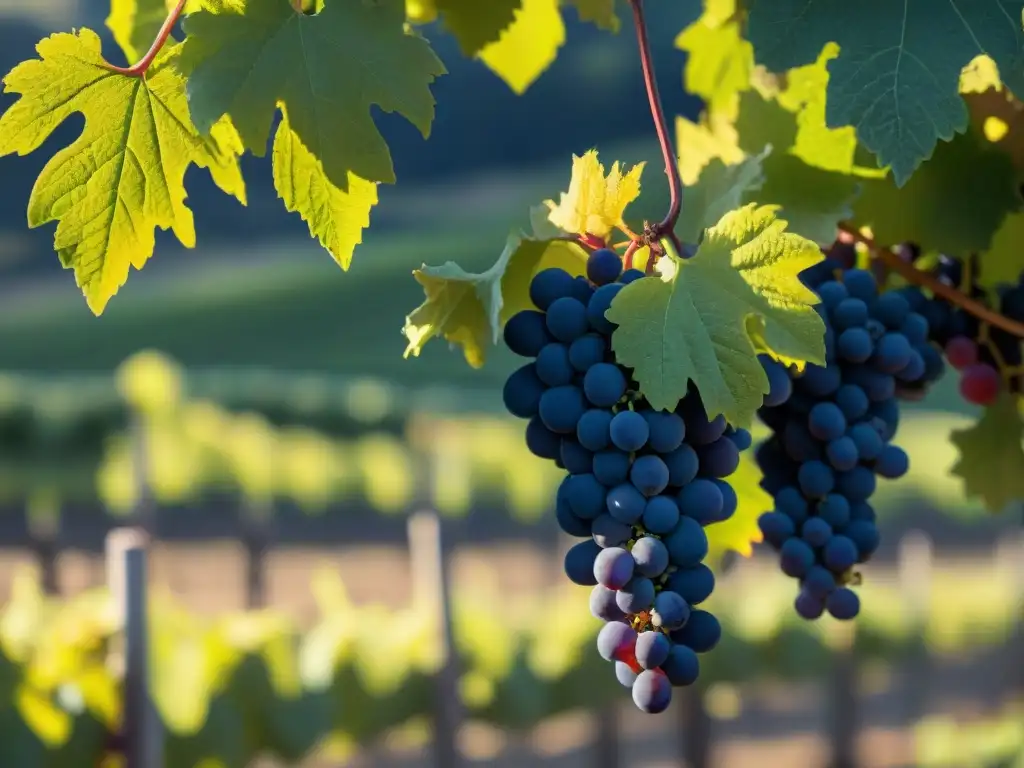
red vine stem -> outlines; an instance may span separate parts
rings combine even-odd
[[[135,64],[129,67],[123,67],[107,64],[107,68],[112,71],[130,77],[143,77],[150,66],[157,56],[169,37],[171,32],[184,10],[187,0],[179,0],[170,12],[158,32],[150,48],[142,58]]]
[[[682,196],[682,183],[677,160],[670,135],[654,72],[653,57],[647,31],[643,7],[643,0],[630,0],[632,7],[645,85],[652,115],[663,156],[670,187],[670,205],[668,213],[662,221],[653,227],[653,234],[657,237],[669,236],[681,251],[681,246],[674,231],[681,212]]]
[[[959,290],[942,282],[932,275],[917,268],[904,260],[890,249],[878,245],[873,239],[862,234],[854,227],[847,225],[840,225],[839,230],[864,245],[891,270],[899,274],[910,283],[927,288],[950,303],[961,308],[983,321],[1024,339],[1024,324],[1013,320],[968,296]]]

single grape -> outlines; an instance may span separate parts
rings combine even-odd
[[[549,268],[537,273],[531,281],[529,291],[530,299],[539,310],[547,311],[556,299],[572,296],[574,279],[569,273],[557,268]]]
[[[577,386],[561,386],[546,390],[540,397],[537,411],[544,425],[552,431],[561,434],[569,434],[575,432],[579,421],[586,410],[586,403],[582,392]]]
[[[832,441],[826,446],[826,456],[830,465],[835,469],[842,471],[851,469],[857,464],[859,457],[858,447],[851,437],[847,436],[844,436]]]
[[[847,587],[840,587],[827,597],[826,607],[831,616],[839,620],[850,620],[854,618],[858,615],[860,608],[860,603],[858,595]]]
[[[661,667],[673,687],[682,687],[692,685],[699,678],[699,659],[695,651],[686,645],[674,644],[671,649],[668,657]]]
[[[769,387],[769,392],[764,398],[763,404],[767,407],[776,407],[785,403],[792,394],[792,381],[786,368],[780,363],[762,354],[759,359],[768,379]]]
[[[767,542],[777,549],[781,547],[785,541],[795,534],[795,525],[789,517],[778,511],[764,512],[758,519],[758,524]]]
[[[871,460],[876,458],[882,449],[883,441],[878,431],[868,423],[860,423],[852,426],[847,434],[855,445],[860,459]]]
[[[835,402],[849,423],[858,419],[867,413],[870,403],[863,389],[853,384],[844,384],[835,392]]]
[[[680,512],[677,502],[670,496],[653,496],[648,501],[642,516],[642,525],[648,532],[656,534],[665,534],[674,529],[679,520]]]
[[[811,434],[819,440],[828,441],[837,439],[845,433],[847,424],[841,409],[835,403],[823,402],[814,406],[809,414],[808,427]]]
[[[560,496],[556,502],[556,520],[560,528],[567,534],[574,537],[583,538],[591,535],[591,522],[580,518],[573,513],[566,500]]]
[[[634,615],[650,609],[655,600],[655,587],[651,579],[641,576],[634,575],[621,589],[616,592],[616,604],[626,615]]]
[[[635,566],[634,559],[630,551],[620,547],[614,547],[602,549],[592,540],[575,545],[574,548],[588,546],[587,552],[597,550],[592,567],[592,575],[593,583],[599,583],[612,590],[619,590],[633,577]]]
[[[843,275],[843,282],[850,296],[861,300],[866,303],[870,303],[874,301],[877,295],[877,284],[873,275],[867,270],[856,268],[852,268],[847,270]]]
[[[611,442],[620,449],[627,452],[639,451],[647,443],[649,436],[649,427],[646,420],[639,414],[634,411],[625,410],[615,414],[610,423],[610,432]]]
[[[796,380],[797,386],[803,391],[815,397],[826,397],[836,391],[843,382],[841,372],[836,367],[823,367],[811,364],[806,367],[802,376]]]
[[[693,518],[686,516],[681,516],[676,528],[663,539],[663,545],[667,550],[668,559],[677,567],[691,567],[700,563],[707,555],[709,546],[707,536],[702,526]]]
[[[820,618],[824,611],[825,605],[822,599],[812,594],[805,590],[801,590],[798,594],[795,603],[795,608],[798,615],[807,620],[814,620]]]
[[[834,529],[838,529],[847,525],[850,519],[851,509],[849,501],[841,494],[831,493],[817,504],[817,515]]]
[[[824,546],[829,540],[833,534],[832,527],[825,521],[819,517],[812,517],[805,521],[801,529],[801,535],[804,541],[816,548]]]
[[[619,661],[614,662],[616,678],[625,688],[631,688],[637,679],[638,673],[631,668],[629,664]]]
[[[834,535],[825,546],[822,555],[825,565],[834,572],[839,573],[845,572],[857,562],[858,554],[856,546],[852,540],[842,535]]]
[[[535,358],[544,346],[554,340],[547,330],[544,312],[533,310],[523,310],[512,316],[504,326],[503,335],[506,346],[515,354],[525,357]]]
[[[963,371],[959,389],[962,397],[969,402],[976,405],[985,406],[990,405],[996,401],[1002,388],[1002,380],[997,370],[989,364],[979,363],[966,367]]]
[[[782,571],[787,575],[796,578],[802,578],[814,564],[815,556],[814,552],[810,545],[798,538],[791,538],[784,542],[780,550],[780,562]]]
[[[882,372],[893,374],[904,368],[910,361],[913,352],[913,348],[905,336],[899,333],[887,333],[877,342],[874,359],[875,364]]]
[[[630,480],[645,496],[650,497],[655,496],[663,491],[667,487],[669,480],[669,470],[664,461],[658,455],[644,455],[635,459],[630,471]]]
[[[831,468],[820,461],[814,460],[803,463],[800,467],[798,474],[798,481],[802,492],[808,498],[822,498],[835,487],[836,478]]]
[[[736,512],[738,505],[738,497],[733,487],[726,481],[718,478],[711,480],[719,489],[723,497],[723,508],[720,514],[713,522],[723,522],[729,519]]]
[[[590,523],[587,535],[592,535],[595,542],[602,548],[622,547],[632,538],[633,532],[632,527],[617,520],[607,513],[603,513],[597,517]]]
[[[545,427],[538,416],[534,416],[527,425],[525,433],[527,448],[535,455],[543,459],[555,460],[560,458],[562,437]]]
[[[690,615],[690,608],[682,597],[674,592],[667,590],[663,590],[655,597],[653,610],[651,615],[652,623],[656,627],[668,630],[678,629],[686,623]]]
[[[598,584],[593,587],[590,597],[590,611],[595,618],[608,622],[621,621],[625,619],[625,614],[618,606],[616,600],[617,592]]]
[[[835,489],[840,495],[844,496],[851,502],[866,501],[874,492],[877,484],[874,472],[863,466],[858,466],[846,472],[836,472],[835,477]]]
[[[691,611],[689,619],[682,628],[671,632],[670,636],[673,641],[689,647],[696,653],[705,653],[713,649],[721,639],[721,626],[718,620],[713,614],[701,609],[695,609]]]
[[[904,450],[894,445],[888,444],[880,452],[875,462],[874,469],[877,474],[888,479],[896,479],[906,474],[909,468],[909,458]]]
[[[666,544],[659,539],[649,536],[643,536],[636,541],[631,551],[631,555],[635,562],[635,570],[642,575],[653,579],[664,573],[670,562],[670,555]]]
[[[629,454],[616,449],[601,451],[593,455],[593,473],[600,483],[609,488],[615,487],[627,481],[631,462]]]
[[[598,286],[614,283],[621,275],[623,266],[620,258],[614,250],[607,248],[602,248],[590,253],[587,262],[587,276],[591,282]]]
[[[602,286],[595,291],[586,309],[587,318],[591,327],[598,332],[606,336],[610,336],[617,326],[604,316],[618,292],[625,286],[621,283],[613,283]]]
[[[644,271],[632,267],[631,269],[625,270],[619,279],[620,283],[625,285],[646,277]]]
[[[568,344],[583,336],[589,329],[589,322],[587,314],[587,307],[575,298],[568,296],[554,300],[547,311],[546,322],[548,330],[555,339]]]
[[[577,438],[581,445],[591,451],[602,451],[610,446],[610,425],[613,415],[610,410],[602,409],[589,409],[581,416],[577,424]]]
[[[916,345],[925,343],[928,339],[928,333],[929,329],[928,322],[925,317],[915,311],[909,314],[899,330],[911,343]]]
[[[577,474],[569,477],[565,487],[565,497],[574,514],[582,519],[591,520],[599,516],[606,508],[606,499],[607,489],[591,474]]]
[[[837,340],[837,350],[839,355],[843,360],[856,363],[864,362],[870,358],[874,349],[874,344],[871,336],[864,327],[852,327],[841,332]]]
[[[584,376],[583,383],[584,392],[588,401],[595,406],[609,408],[617,404],[626,392],[627,384],[626,378],[621,369],[615,364],[602,362],[591,367]]]
[[[840,532],[846,537],[853,541],[858,551],[858,562],[865,562],[877,549],[880,543],[880,534],[874,521],[866,519],[854,519]]]
[[[538,414],[541,399],[546,390],[545,386],[537,375],[535,364],[531,363],[521,367],[511,374],[504,385],[503,394],[504,405],[511,414],[520,418],[529,419]]]
[[[546,344],[540,351],[535,362],[538,377],[546,386],[554,387],[567,385],[572,382],[575,372],[569,360],[569,351],[566,345],[559,343]]]
[[[787,486],[777,492],[775,500],[777,510],[785,514],[798,524],[802,522],[808,515],[808,505],[806,500],[798,489],[792,486]]]
[[[747,450],[751,447],[753,440],[752,435],[749,430],[742,428],[738,428],[726,435],[733,443],[740,452]]]
[[[611,550],[603,550],[592,540],[585,540],[573,545],[567,552],[564,559],[564,569],[568,578],[575,583],[582,586],[593,586],[599,582],[595,576],[597,554]]]
[[[572,475],[590,474],[593,470],[593,454],[582,447],[574,438],[562,438],[560,448],[560,456],[563,467]]]
[[[622,661],[626,663],[635,662],[634,650],[637,637],[637,633],[627,624],[620,622],[612,622],[604,625],[599,632],[597,638],[597,646],[599,654],[607,661]]]
[[[681,416],[673,412],[663,411],[645,410],[641,414],[647,422],[649,429],[648,444],[651,450],[661,454],[670,453],[681,446],[685,437],[685,423]]]
[[[720,489],[713,481],[706,479],[698,479],[682,487],[677,497],[677,502],[681,513],[693,519],[702,526],[717,519],[721,515],[724,504],[724,499]]]
[[[650,714],[656,714],[666,711],[671,701],[671,686],[666,675],[661,670],[644,670],[638,676],[632,687],[632,694],[634,702],[641,711]]]
[[[827,309],[831,309],[838,305],[842,300],[848,298],[849,294],[846,287],[841,283],[833,280],[820,284],[817,290],[821,302]]]
[[[575,276],[573,284],[573,289],[570,295],[585,305],[589,303],[590,299],[594,293],[595,287],[590,284],[586,277],[582,276]]]
[[[739,466],[740,456],[739,450],[734,442],[724,435],[712,443],[699,446],[697,450],[699,461],[699,474],[708,477],[725,478],[734,473]]]
[[[646,497],[631,483],[624,483],[609,490],[606,496],[606,509],[612,517],[621,522],[630,525],[636,524],[641,518],[647,503]]]
[[[802,580],[802,586],[805,591],[819,600],[824,600],[836,587],[836,581],[834,575],[827,569],[819,565],[815,565],[810,568],[805,576]]]
[[[662,456],[662,458],[669,470],[669,484],[676,487],[684,486],[695,478],[699,469],[699,463],[696,451],[689,445],[684,443],[679,448]]]
[[[895,291],[889,291],[878,297],[871,308],[871,314],[889,328],[895,330],[900,329],[906,321],[910,313],[910,305],[905,296]]]
[[[843,300],[835,307],[831,314],[834,326],[840,331],[849,328],[863,326],[868,318],[868,310],[865,302],[857,298],[852,297]]]
[[[688,605],[695,606],[706,600],[713,592],[716,580],[713,572],[704,562],[694,566],[677,569],[670,574],[665,588],[680,595]]]
[[[653,631],[643,631],[638,635],[635,647],[635,654],[637,661],[642,668],[650,670],[660,667],[668,658],[673,644],[666,635],[661,632]]]
[[[577,372],[586,372],[593,366],[604,361],[608,348],[605,338],[598,334],[590,332],[572,342],[568,351],[569,359],[572,366]]]

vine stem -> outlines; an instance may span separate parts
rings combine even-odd
[[[899,274],[910,283],[927,288],[950,303],[963,309],[984,322],[1024,339],[1024,324],[1007,317],[965,294],[959,290],[942,282],[932,275],[919,269],[901,258],[890,249],[880,246],[871,238],[864,235],[852,226],[841,224],[839,230],[864,245],[891,270]]]
[[[674,230],[681,212],[682,198],[682,182],[677,160],[655,77],[652,52],[648,35],[642,0],[630,0],[632,8],[646,91],[665,165],[665,172],[668,177],[670,188],[670,205],[668,213],[662,221],[654,227],[654,234],[659,237],[668,236],[681,251],[682,249]]]
[[[159,30],[151,46],[144,56],[135,64],[129,67],[123,67],[107,64],[107,68],[112,71],[130,77],[143,77],[150,66],[157,56],[169,37],[171,32],[184,10],[187,0],[178,0],[175,6],[169,13]]]

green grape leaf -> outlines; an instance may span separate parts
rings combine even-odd
[[[85,116],[85,129],[72,145],[61,150],[45,165],[31,193],[28,209],[28,225],[33,228],[57,220],[54,244],[64,266],[72,268],[90,309],[98,315],[127,279],[130,267],[141,269],[153,253],[156,228],[171,229],[186,248],[196,245],[192,212],[185,204],[184,176],[191,163],[208,169],[218,187],[245,203],[245,188],[237,160],[242,149],[229,124],[212,124],[210,137],[204,138],[190,125],[184,79],[178,64],[180,45],[169,45],[162,50],[144,78],[127,77],[110,70],[102,59],[100,37],[84,28],[76,34],[55,34],[36,45],[40,58],[19,64],[4,79],[5,91],[22,95],[0,118],[0,156],[15,153],[25,155],[37,149],[60,123],[78,111]]]
[[[952,431],[950,438],[959,451],[959,457],[950,474],[963,479],[965,495],[970,498],[978,497],[989,511],[999,513],[1011,503],[1024,499],[1024,425],[1015,398],[1005,395],[993,405],[985,409],[980,420],[969,428]]]
[[[984,288],[993,289],[1002,284],[1016,284],[1024,269],[1024,213],[1015,213],[1006,217],[993,238],[990,249],[981,255],[978,282]]]
[[[1024,94],[1024,30],[1021,23],[1024,0],[974,0],[962,3],[945,0],[917,1],[868,0],[858,3],[842,3],[837,0],[755,0],[748,15],[748,33],[757,61],[776,73],[814,61],[827,43],[837,43],[840,53],[829,67],[826,113],[828,127],[855,126],[860,142],[878,156],[880,166],[890,166],[897,187],[905,184],[917,167],[930,156],[939,140],[948,141],[968,127],[968,112],[959,92],[960,72],[981,53],[992,57],[1010,90]]]
[[[892,178],[864,180],[862,193],[854,208],[854,221],[859,225],[870,226],[876,239],[884,243],[915,242],[925,250],[938,250],[956,257],[987,250],[1007,214],[1019,210],[1022,203],[1017,187],[1016,173],[1010,157],[972,130],[938,146],[931,160],[922,166],[904,186],[898,187]]]
[[[461,348],[468,364],[477,369],[485,363],[487,347],[498,342],[502,327],[509,317],[521,310],[535,308],[529,297],[529,283],[538,270],[559,267],[575,275],[584,274],[587,254],[578,243],[562,239],[535,240],[524,237],[522,233],[512,233],[496,263],[483,273],[469,273],[452,261],[436,267],[425,265],[412,273],[424,290],[426,300],[407,317],[403,332],[407,339],[406,357],[419,355],[430,338],[440,337]]]
[[[328,179],[321,162],[305,145],[292,128],[286,110],[282,109],[282,119],[276,131],[272,153],[274,185],[287,210],[298,213],[309,226],[310,234],[318,239],[343,269],[347,270],[351,264],[354,249],[362,240],[362,230],[369,226],[371,209],[378,202],[377,185],[349,173],[347,190],[343,190]]]
[[[580,21],[594,24],[601,29],[614,33],[618,33],[621,26],[621,21],[616,11],[616,0],[563,0],[576,9]]]
[[[425,39],[405,29],[404,0],[327,3],[321,13],[309,16],[297,12],[284,0],[204,0],[204,9],[186,18],[184,51],[193,68],[188,80],[189,105],[194,123],[203,133],[225,114],[230,117],[246,148],[261,157],[265,152],[272,122],[279,103],[286,107],[291,129],[310,153],[319,159],[325,175],[336,188],[349,192],[349,173],[367,181],[395,182],[391,154],[370,113],[373,106],[403,115],[427,137],[434,117],[435,102],[429,86],[447,71]]]
[[[110,0],[110,12],[105,23],[130,64],[142,58],[155,39],[160,28],[168,16],[169,12],[176,4],[176,0]],[[187,0],[184,13],[189,14],[199,9],[202,0]]]
[[[754,459],[752,450],[742,453],[737,471],[727,479],[737,496],[737,509],[728,520],[707,526],[706,531],[709,543],[708,561],[716,562],[729,550],[746,557],[753,555],[753,545],[764,540],[757,520],[763,513],[774,508],[773,498],[760,485],[763,475]]]
[[[761,155],[752,155],[735,164],[727,165],[717,158],[712,160],[703,170],[696,182],[684,187],[682,201],[682,212],[676,232],[684,242],[698,243],[702,232],[719,221],[727,213],[742,206],[745,196],[753,189],[760,188],[764,180],[762,162],[770,154],[771,148],[767,147]]]
[[[735,0],[708,0],[702,15],[678,35],[675,42],[676,47],[688,53],[684,76],[686,91],[704,98],[709,112],[735,112],[735,95],[749,88],[754,63],[752,46],[743,36]]]
[[[621,290],[605,316],[618,325],[611,342],[620,362],[633,369],[644,395],[654,408],[672,410],[686,394],[689,382],[694,381],[710,417],[722,413],[731,424],[748,425],[768,390],[767,378],[756,357],[756,343],[774,356],[800,368],[807,362],[824,363],[824,324],[813,308],[818,297],[800,282],[798,273],[822,260],[822,251],[812,242],[785,230],[786,222],[776,217],[776,207],[749,205],[727,214],[708,231],[693,258],[682,260],[667,243],[667,255],[659,261],[661,276],[638,280]]]
[[[713,160],[718,159],[728,165],[733,165],[742,161],[746,155],[739,145],[735,127],[728,118],[705,112],[698,123],[682,117],[676,117],[676,141],[678,150],[680,175],[684,185],[691,185],[696,183],[705,167]]]
[[[566,30],[557,0],[522,0],[522,8],[516,12],[514,21],[501,35],[498,40],[484,48],[479,55],[480,59],[517,94],[522,95],[555,60],[559,50],[565,42]]]
[[[444,25],[456,38],[463,54],[468,57],[474,56],[489,44],[498,40],[502,32],[515,21],[515,12],[523,6],[523,0],[490,0],[484,4],[476,0],[435,0],[436,9],[443,21]]]

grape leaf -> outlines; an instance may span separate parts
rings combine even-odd
[[[979,498],[990,512],[1001,512],[1011,503],[1024,499],[1024,426],[1015,398],[1004,395],[997,403],[985,409],[980,420],[969,428],[952,431],[950,438],[961,454],[950,473],[963,480],[965,496]]]
[[[418,356],[427,342],[433,337],[443,337],[451,344],[461,346],[466,362],[478,369],[484,364],[488,345],[497,342],[504,322],[518,311],[534,307],[529,297],[529,285],[533,275],[542,268],[559,267],[575,275],[584,274],[587,254],[578,243],[561,239],[528,239],[521,233],[512,233],[496,263],[483,273],[468,273],[453,261],[437,267],[424,266],[412,273],[425,291],[425,301],[407,317],[403,332],[408,341],[404,357]]]
[[[31,193],[28,210],[30,228],[56,220],[55,246],[65,267],[72,268],[91,310],[98,315],[127,279],[131,265],[140,270],[153,253],[156,228],[172,229],[183,246],[194,247],[195,233],[191,210],[185,205],[184,175],[190,164],[208,168],[218,187],[245,203],[245,188],[236,157],[243,151],[228,124],[214,124],[209,138],[201,137],[189,123],[184,78],[178,65],[180,45],[165,46],[144,78],[128,77],[109,70],[101,55],[101,41],[94,31],[83,29],[76,34],[55,34],[36,45],[40,58],[19,64],[4,78],[5,90],[22,95],[0,118],[0,156],[15,153],[24,155],[36,150],[59,124],[77,111],[85,116],[85,129],[72,145],[61,150],[45,165]]]
[[[736,130],[730,119],[705,112],[697,123],[682,117],[676,118],[676,139],[679,156],[679,170],[684,185],[695,185],[703,170],[712,160],[718,159],[729,166],[741,162],[746,155],[739,146]]]
[[[1024,269],[1024,213],[1015,213],[1006,217],[999,229],[993,237],[990,249],[981,255],[979,273],[977,281],[984,288],[993,289],[1002,283],[1013,285],[1017,283]]]
[[[785,222],[776,217],[776,207],[749,205],[727,214],[707,232],[694,257],[682,261],[669,246],[668,255],[660,260],[661,278],[638,280],[620,291],[605,316],[618,325],[611,342],[620,362],[631,367],[647,399],[655,409],[674,409],[693,380],[711,417],[722,412],[731,424],[748,425],[768,389],[767,377],[756,357],[751,319],[764,324],[756,338],[773,354],[802,367],[805,362],[821,364],[824,360],[824,324],[813,308],[818,297],[801,283],[797,274],[822,260],[821,250],[812,242],[785,230]]]
[[[501,35],[498,40],[484,48],[479,55],[480,59],[516,93],[521,95],[555,61],[558,51],[565,42],[566,31],[557,0],[523,0],[521,9],[515,12],[515,20]]]
[[[761,155],[750,155],[737,164],[727,165],[718,159],[712,160],[704,169],[696,182],[684,187],[682,202],[682,214],[676,231],[685,243],[698,243],[703,230],[718,222],[726,213],[740,207],[749,191],[760,187],[764,180],[762,169],[763,160],[772,150],[767,146]]]
[[[464,55],[470,57],[480,52],[485,46],[498,40],[502,32],[515,21],[515,12],[522,7],[523,0],[490,0],[484,4],[476,0],[435,0],[435,6],[446,28],[455,36]]]
[[[593,23],[603,30],[618,34],[621,26],[621,21],[616,11],[616,0],[565,0],[576,8],[580,21]]]
[[[319,159],[307,148],[291,126],[286,109],[282,109],[282,119],[276,132],[272,151],[274,187],[290,212],[298,212],[307,223],[311,234],[329,251],[340,266],[347,271],[351,263],[354,249],[362,240],[362,230],[369,226],[371,209],[378,202],[377,185],[350,173],[346,190],[341,189],[328,178]]]
[[[562,194],[558,203],[548,199],[545,204],[550,209],[549,220],[563,231],[582,235],[589,234],[606,238],[616,226],[622,227],[625,208],[640,195],[640,180],[645,164],[640,162],[626,173],[616,161],[607,175],[596,150],[589,150],[581,158],[574,155],[572,173],[568,191]]]
[[[926,250],[934,249],[957,257],[988,249],[1007,214],[1019,210],[1022,203],[1017,187],[1016,173],[1011,160],[1006,154],[972,130],[939,145],[930,161],[922,166],[902,189],[890,178],[864,181],[862,194],[856,203],[854,220],[857,224],[870,226],[876,239],[884,243],[915,242]]]
[[[686,90],[704,99],[710,112],[723,112],[735,117],[736,95],[750,87],[751,72],[753,68],[753,51],[750,44],[743,36],[734,0],[708,0],[702,15],[678,35],[675,41],[676,47],[688,53],[684,76]]]
[[[760,485],[763,475],[752,455],[752,451],[743,452],[737,471],[727,479],[737,496],[737,509],[728,520],[707,526],[706,531],[709,543],[708,561],[718,561],[727,551],[733,551],[745,557],[753,555],[753,545],[762,541],[764,537],[757,522],[761,514],[774,508],[773,498]]]
[[[150,47],[170,11],[176,4],[176,0],[110,0],[110,12],[105,23],[130,64],[139,60]],[[184,13],[189,14],[199,9],[202,0],[187,0]]]
[[[812,62],[827,43],[837,43],[841,53],[830,65],[826,113],[828,127],[855,125],[860,142],[879,157],[879,166],[889,166],[898,187],[906,183],[915,169],[931,155],[939,139],[948,141],[967,128],[968,114],[958,89],[962,69],[981,53],[992,57],[1009,88],[1024,94],[1024,33],[1021,22],[1024,0],[907,0],[903,3],[881,0],[850,3],[837,0],[754,0],[748,16],[748,34],[758,62],[775,72]]]
[[[404,0],[328,3],[319,14],[308,16],[297,12],[284,0],[204,0],[203,9],[185,19],[185,54],[193,68],[188,80],[189,105],[194,123],[204,133],[222,116],[228,115],[246,147],[259,156],[264,155],[277,104],[286,106],[291,128],[308,151],[319,159],[325,175],[336,188],[348,192],[350,173],[368,181],[395,182],[391,155],[371,116],[372,107],[404,115],[426,138],[433,120],[435,102],[429,86],[446,70],[425,39],[405,30]]]

